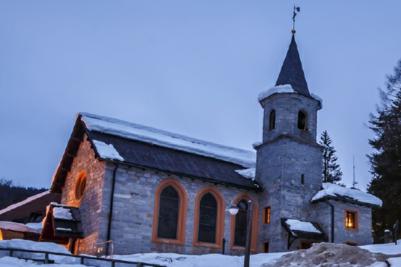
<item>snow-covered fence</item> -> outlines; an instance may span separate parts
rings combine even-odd
[[[0,248],[0,257],[5,256],[15,257],[21,259],[34,261],[39,262],[46,264],[58,263],[75,264],[79,264],[92,266],[97,267],[165,267],[162,265],[140,262],[122,260],[105,258],[101,258],[88,255],[75,255],[63,253],[44,251],[32,250],[16,248]]]

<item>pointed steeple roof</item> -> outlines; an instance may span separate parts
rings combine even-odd
[[[275,86],[280,85],[290,84],[294,90],[300,94],[307,96],[311,96],[310,95],[301,62],[297,46],[295,39],[294,33],[293,33],[290,45],[288,50],[279,75]]]

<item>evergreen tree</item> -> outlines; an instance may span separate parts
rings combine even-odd
[[[338,159],[336,155],[336,151],[333,145],[332,146],[332,141],[327,131],[323,131],[321,135],[319,144],[324,147],[323,148],[323,171],[322,176],[323,182],[336,183],[338,183],[342,178],[342,172],[340,166],[337,162]]]
[[[376,234],[382,235],[384,229],[391,229],[396,220],[401,220],[401,61],[399,61],[392,75],[388,76],[385,85],[385,89],[380,89],[382,101],[382,105],[377,108],[376,114],[372,115],[369,124],[370,128],[374,133],[374,137],[368,141],[374,150],[369,156],[373,178],[368,188],[369,192],[377,196],[383,200],[383,208],[374,210],[373,215],[374,227]]]

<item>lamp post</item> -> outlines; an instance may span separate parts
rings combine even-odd
[[[244,267],[249,267],[250,263],[250,251],[251,247],[252,229],[252,201],[248,199],[247,204],[248,207],[247,212],[247,228],[246,243],[244,261]],[[240,208],[244,208],[238,206],[243,203],[240,203],[236,205],[231,205],[227,210],[231,215],[236,216],[238,213]]]

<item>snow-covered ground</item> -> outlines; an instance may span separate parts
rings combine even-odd
[[[287,267],[297,266],[301,267],[326,266],[357,267],[367,266],[374,267],[383,267],[388,266],[386,260],[392,266],[401,267],[401,245],[395,245],[394,243],[363,246],[358,248],[340,244],[320,243],[314,245],[310,250],[300,250],[289,253],[272,253],[251,255],[251,267]],[[243,266],[243,257],[217,254],[195,255],[187,255],[171,253],[140,253],[142,254],[124,255],[116,255],[112,258],[130,261],[152,263],[170,267],[221,267],[226,266],[235,267],[239,267]],[[0,241],[0,248],[16,248],[57,252],[69,254],[67,250],[63,247],[52,243],[38,242],[23,240],[9,240],[7,241]],[[0,253],[0,267],[37,267],[38,263],[33,262],[10,257],[5,253]],[[91,265],[79,265],[78,261],[70,257],[53,257],[55,264],[45,266],[64,267],[86,267]],[[24,258],[38,259],[44,255],[23,253]]]

